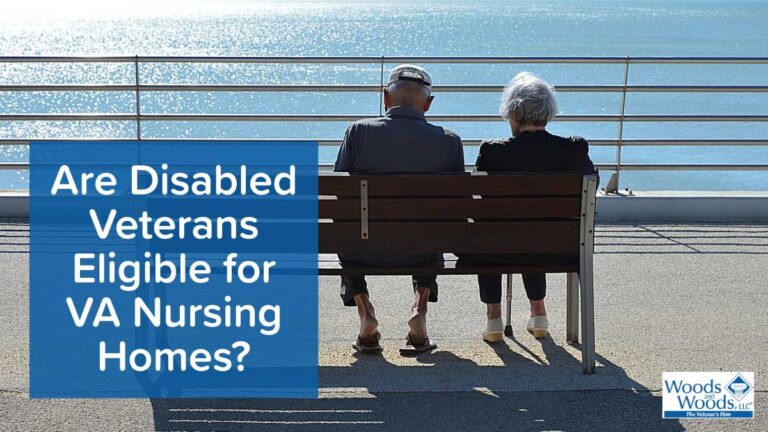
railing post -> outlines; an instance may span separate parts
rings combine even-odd
[[[628,82],[628,78],[630,58],[626,57],[625,63],[623,84],[621,96],[619,121],[618,130],[618,135],[616,151],[616,171],[612,175],[606,185],[605,190],[606,193],[618,193],[621,170],[621,158],[623,139],[623,133],[626,101]]]
[[[384,56],[382,56],[380,66],[380,82],[379,91],[380,95],[379,104],[379,116],[383,116],[383,112],[384,84]]]
[[[137,140],[142,140],[141,125],[141,119],[140,96],[140,79],[139,62],[139,58],[137,54],[134,59],[135,90],[136,116],[136,132]]]

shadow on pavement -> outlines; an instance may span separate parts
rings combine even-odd
[[[668,225],[660,226],[630,225],[601,225],[596,229],[595,240],[595,254],[627,254],[631,255],[660,254],[692,254],[755,255],[768,255],[767,229],[760,225],[744,227],[729,225],[697,225],[698,229],[685,226]]]
[[[491,346],[504,366],[483,366],[444,350],[416,357],[416,365],[401,366],[390,363],[385,357],[356,355],[356,360],[348,367],[320,367],[320,387],[336,389],[315,400],[287,399],[154,399],[152,403],[156,431],[387,431],[580,431],[683,431],[679,421],[661,419],[661,398],[627,377],[622,368],[599,356],[601,366],[594,376],[580,375],[580,360],[550,339],[541,341],[544,357],[537,356],[516,339]],[[539,380],[546,386],[560,378],[586,384],[586,390],[536,390]],[[589,389],[589,382],[612,382],[614,387]],[[522,347],[531,357],[527,358],[513,351],[508,343]],[[525,381],[527,390],[515,390],[516,381]]]

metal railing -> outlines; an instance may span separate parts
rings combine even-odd
[[[617,93],[621,96],[618,114],[598,115],[559,115],[555,121],[578,122],[610,122],[618,124],[616,140],[589,140],[592,146],[614,146],[616,150],[614,164],[596,164],[600,169],[614,171],[606,188],[608,192],[618,192],[620,172],[637,170],[768,170],[768,164],[628,164],[622,162],[622,147],[642,146],[768,146],[768,139],[654,140],[624,140],[624,125],[628,122],[768,122],[768,115],[626,115],[626,101],[628,93],[768,93],[768,85],[732,86],[670,85],[629,85],[630,64],[673,64],[768,65],[768,57],[753,58],[739,57],[204,57],[114,56],[110,57],[0,57],[0,64],[15,63],[118,63],[133,65],[133,84],[0,84],[0,92],[105,92],[134,92],[136,108],[134,113],[0,113],[0,121],[112,121],[135,122],[136,138],[142,139],[142,122],[209,121],[251,122],[256,121],[287,122],[348,122],[381,115],[385,65],[401,63],[433,64],[570,64],[623,65],[623,85],[556,85],[559,93]],[[379,93],[379,113],[355,115],[313,114],[199,114],[143,113],[141,109],[141,95],[146,92],[356,92]],[[250,64],[346,64],[378,66],[379,85],[273,85],[233,84],[143,84],[140,66],[148,64],[169,64],[173,63],[212,64],[235,63]],[[504,86],[470,85],[433,86],[433,91],[456,93],[499,93]],[[431,121],[499,122],[499,115],[428,115]],[[29,143],[30,137],[0,138],[0,145],[24,145]],[[0,170],[28,170],[28,162],[0,163]],[[340,140],[308,138],[325,146],[339,145]],[[476,146],[480,140],[465,140],[465,145]],[[34,137],[41,139],[58,139],[54,137]]]

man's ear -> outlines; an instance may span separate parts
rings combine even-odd
[[[434,96],[432,96],[430,95],[425,102],[423,107],[423,111],[426,112],[430,109]]]
[[[389,108],[391,104],[391,97],[386,87],[385,86],[382,90],[383,92],[384,98],[383,96],[385,110],[386,109],[390,109]]]

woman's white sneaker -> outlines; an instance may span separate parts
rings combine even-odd
[[[502,319],[498,318],[488,319],[486,329],[483,333],[483,341],[494,343],[502,341],[504,336],[503,331],[503,327],[504,327]]]
[[[546,338],[548,334],[548,321],[547,316],[532,316],[529,320],[527,326],[528,332],[532,334],[535,338],[540,339]]]

